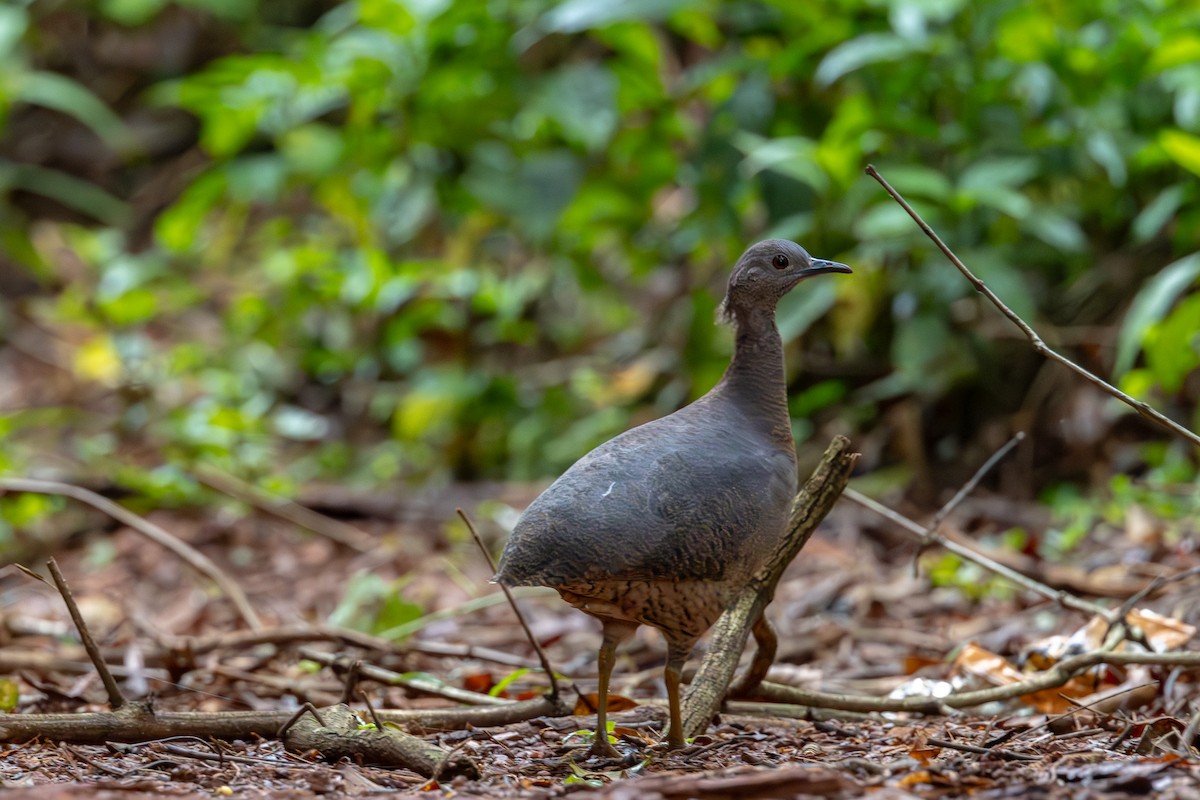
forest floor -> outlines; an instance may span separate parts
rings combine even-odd
[[[407,770],[320,759],[288,750],[276,739],[217,741],[185,735],[126,747],[35,740],[0,744],[0,785],[8,797],[302,797],[319,796],[514,797],[598,796],[615,798],[858,797],[1200,798],[1200,694],[1196,666],[1109,666],[1091,670],[1060,691],[939,715],[849,713],[760,704],[733,707],[681,751],[667,752],[657,743],[664,729],[661,636],[644,628],[618,658],[613,691],[637,705],[614,716],[624,763],[595,764],[579,748],[595,716],[538,717],[503,726],[425,733],[425,738],[474,761],[480,775],[431,778]],[[349,646],[345,640],[241,643],[233,634],[246,628],[227,599],[173,556],[135,531],[84,512],[52,550],[126,697],[152,698],[155,711],[285,710],[338,703],[345,681],[308,658],[314,650],[340,654],[454,688],[521,698],[543,691],[547,683],[509,606],[494,601],[488,565],[452,515],[455,505],[504,521],[533,496],[527,487],[477,487],[387,515],[349,520],[373,536],[374,546],[360,553],[267,515],[152,513],[148,518],[212,558],[244,589],[267,629],[333,623],[375,632],[404,623],[413,634],[384,649]],[[1076,609],[1009,587],[966,564],[954,572],[936,547],[918,556],[910,538],[844,499],[785,575],[768,612],[781,634],[773,682],[843,693],[882,696],[981,688],[1021,678],[1021,669],[1099,646],[1107,628]],[[54,588],[7,566],[0,574],[0,678],[18,693],[11,715],[108,710],[104,686],[79,646],[61,597]],[[1101,526],[1056,567],[1017,553],[1020,566],[1054,587],[1113,608],[1156,577],[1179,575],[1200,565],[1196,537],[1179,535],[1143,516],[1124,528]],[[551,594],[519,601],[571,696],[594,691],[598,625]],[[1163,584],[1131,608],[1149,611],[1140,634],[1153,649],[1185,653],[1196,648],[1192,625],[1200,624],[1200,577],[1194,574]],[[962,539],[993,545],[1010,525],[1046,526],[1045,512],[981,498],[962,505],[943,527]],[[376,709],[425,709],[455,704],[441,696],[364,679],[358,686]],[[40,571],[47,552],[25,551],[20,563]],[[484,536],[498,545],[501,526],[486,522]]]

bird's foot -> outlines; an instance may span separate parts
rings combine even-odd
[[[685,741],[680,737],[677,741],[673,737],[667,736],[652,745],[650,749],[657,753],[665,755],[665,754],[677,752],[686,748],[689,746],[689,742]]]
[[[621,760],[624,758],[611,742],[608,741],[608,737],[598,732],[596,737],[593,741],[588,751],[587,758],[600,758],[616,760]]]

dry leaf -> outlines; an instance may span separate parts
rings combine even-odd
[[[1141,629],[1147,642],[1155,652],[1165,652],[1178,649],[1189,641],[1196,633],[1195,627],[1178,619],[1167,617],[1146,609],[1132,609],[1126,617],[1126,621],[1131,627],[1135,626]]]
[[[572,713],[577,716],[585,716],[597,713],[599,698],[597,693],[587,693],[579,696]],[[607,712],[612,713],[629,710],[638,706],[637,702],[621,695],[609,694]]]
[[[968,643],[961,651],[954,665],[956,669],[980,678],[995,686],[1003,686],[1021,682],[1029,678],[1031,674],[1022,672],[1004,658],[985,649],[974,643]],[[1072,706],[1064,697],[1078,698],[1095,691],[1098,678],[1088,674],[1073,678],[1062,686],[1021,696],[1021,700],[1045,713],[1058,714],[1069,710]]]
[[[471,673],[463,678],[463,688],[478,693],[486,693],[491,690],[495,683],[493,675],[489,672]]]

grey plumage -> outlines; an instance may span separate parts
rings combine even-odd
[[[783,534],[790,502],[796,490],[795,454],[786,402],[782,343],[774,322],[776,301],[803,278],[827,272],[850,272],[844,265],[812,259],[797,243],[772,239],[750,247],[735,266],[721,311],[736,326],[735,356],[720,382],[700,399],[677,412],[624,432],[581,458],[535,500],[520,517],[502,555],[496,581],[509,585],[554,586],[568,602],[601,620],[605,636],[601,651],[600,724],[604,723],[608,678],[615,646],[642,623],[661,629],[668,643],[667,682],[671,711],[670,745],[679,746],[678,674],[697,639],[707,630]],[[592,753],[611,755],[614,751],[599,733]]]

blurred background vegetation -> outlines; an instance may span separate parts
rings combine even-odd
[[[375,491],[453,481],[546,479],[616,432],[674,409],[708,390],[728,362],[730,335],[712,321],[730,266],[747,244],[770,235],[796,239],[817,255],[853,264],[855,276],[807,283],[781,306],[796,436],[807,460],[836,432],[851,435],[876,486],[905,489],[916,504],[935,502],[1017,429],[1031,438],[993,482],[1012,501],[1043,497],[1081,518],[1108,512],[1077,501],[1095,490],[1176,517],[1196,508],[1195,454],[1032,352],[1023,338],[961,279],[862,169],[874,162],[970,266],[1054,346],[1189,426],[1197,426],[1200,352],[1200,11],[1195,3],[1145,0],[968,3],[963,0],[472,0],[87,0],[16,1],[0,8],[0,474],[64,477],[120,492],[145,508],[204,502],[193,471],[203,463],[283,493],[315,480]],[[3,499],[4,540],[58,501],[25,496]]]

